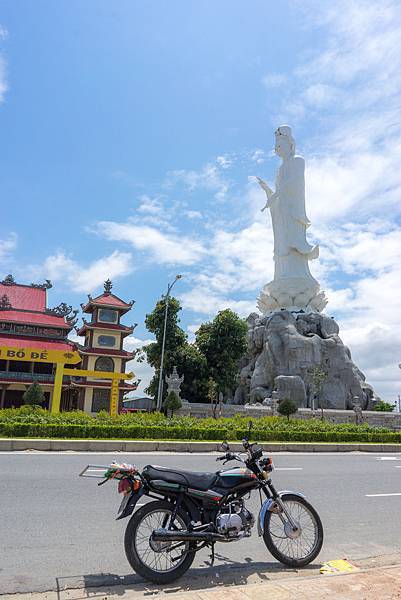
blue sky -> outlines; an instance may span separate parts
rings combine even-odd
[[[130,320],[140,323],[128,345],[136,347],[149,338],[142,322],[177,271],[185,276],[175,289],[183,304],[182,323],[191,336],[200,323],[228,305],[245,317],[255,308],[257,294],[273,274],[271,226],[267,215],[259,212],[265,201],[251,176],[259,175],[272,182],[279,161],[271,153],[275,128],[284,122],[292,125],[299,151],[307,160],[307,211],[312,223],[310,239],[321,245],[321,260],[311,268],[329,297],[328,313],[338,319],[342,336],[357,363],[382,397],[392,400],[401,390],[400,371],[401,308],[400,163],[401,137],[401,13],[397,1],[282,2],[223,0],[153,2],[88,0],[4,1],[0,2],[0,184],[1,202],[0,241],[0,274],[12,272],[20,283],[50,278],[55,285],[48,298],[52,306],[63,300],[77,307],[87,294],[100,291],[103,279],[112,277],[117,295],[137,301]],[[145,384],[151,373],[145,364],[134,368]]]

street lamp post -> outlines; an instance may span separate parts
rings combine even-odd
[[[168,310],[168,304],[171,290],[174,285],[178,280],[182,278],[182,275],[176,275],[174,281],[168,285],[167,292],[165,299],[165,310],[164,325],[162,343],[161,359],[160,368],[158,387],[157,404],[157,411],[161,411],[162,401],[163,377],[163,367],[164,359],[165,343],[167,322]]]

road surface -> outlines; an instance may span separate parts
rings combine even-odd
[[[118,583],[126,585],[137,584],[141,581],[131,570],[123,551],[123,536],[127,521],[114,521],[120,499],[114,481],[98,488],[95,480],[79,478],[78,474],[87,463],[108,464],[114,459],[135,464],[140,467],[150,463],[199,471],[216,470],[222,464],[215,462],[216,454],[121,454],[18,452],[0,454],[0,593],[40,591]],[[325,542],[318,561],[347,557],[351,560],[399,552],[401,548],[401,455],[343,454],[282,454],[274,455],[276,469],[273,476],[277,488],[302,491],[316,508],[321,516],[325,532]],[[206,548],[199,553],[187,578],[233,577],[248,572],[260,575],[282,567],[269,555],[255,528],[253,536],[238,543],[216,545],[217,558],[213,569],[207,566],[209,552]],[[259,499],[255,492],[249,506],[257,516]]]

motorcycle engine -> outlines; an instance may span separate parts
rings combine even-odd
[[[233,538],[248,537],[251,535],[251,530],[255,522],[255,519],[252,513],[246,509],[242,500],[238,500],[230,503],[219,511],[216,521],[217,532]]]

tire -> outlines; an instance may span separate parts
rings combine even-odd
[[[162,566],[162,561],[166,560],[166,568],[171,555],[165,551],[155,552],[147,540],[147,534],[153,527],[152,521],[163,519],[163,514],[170,516],[174,509],[174,505],[166,501],[156,501],[148,503],[137,511],[131,518],[126,529],[124,542],[126,555],[129,563],[136,573],[145,579],[158,584],[167,584],[174,581],[180,577],[190,568],[195,556],[195,543],[186,542],[185,545],[176,551],[179,555],[183,547],[187,551],[185,555],[177,560],[177,565],[167,569],[154,568],[152,563],[148,565],[144,558],[150,561],[155,557],[155,567]],[[174,524],[181,529],[187,529],[191,519],[188,514],[183,510],[179,509]],[[156,526],[161,527],[161,521]],[[170,542],[170,546],[176,542]],[[140,555],[144,552],[145,556]],[[146,526],[146,518],[148,523]]]
[[[290,539],[284,532],[284,527],[280,518],[277,514],[268,511],[265,516],[263,537],[266,545],[271,554],[280,562],[290,567],[302,567],[313,561],[319,555],[323,542],[323,527],[319,516],[315,509],[303,498],[292,494],[284,494],[281,498],[295,520],[301,524],[301,533],[297,540]],[[308,549],[306,545],[303,549],[302,544],[306,539],[305,530],[309,531],[314,534]],[[280,539],[285,541],[283,547],[279,547]],[[280,524],[282,537],[279,537],[280,529]],[[306,519],[309,518],[310,525]],[[304,521],[300,520],[304,517]],[[299,516],[303,513],[302,517]],[[304,534],[303,540],[301,539]]]

